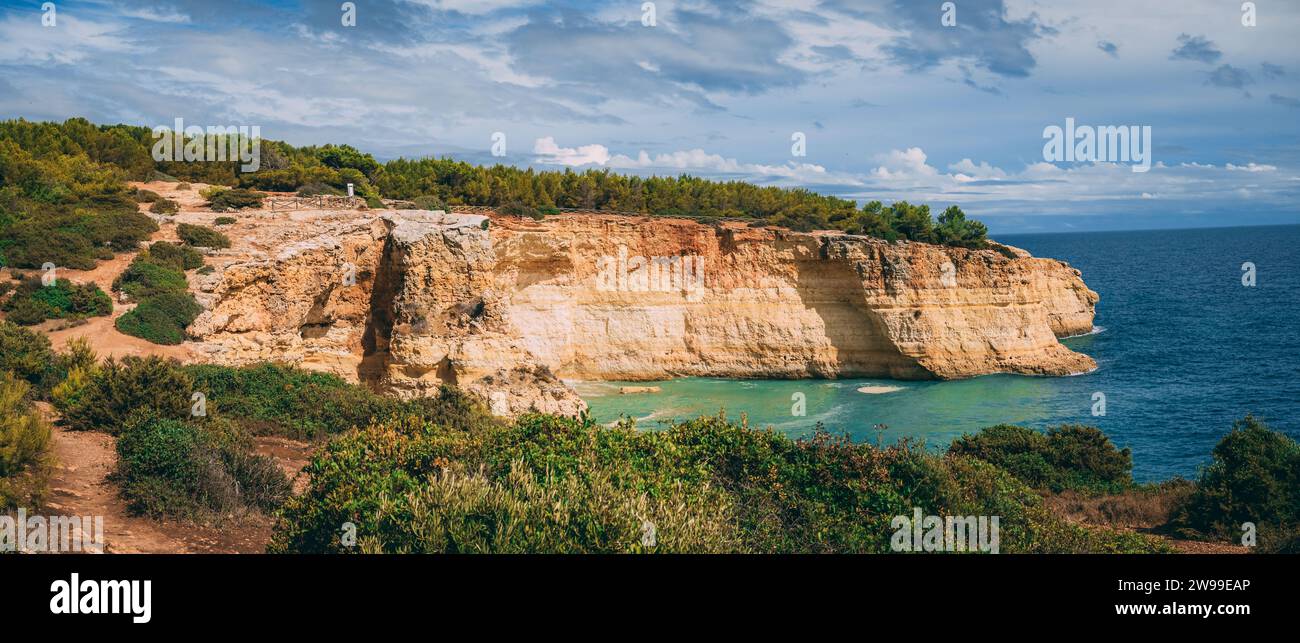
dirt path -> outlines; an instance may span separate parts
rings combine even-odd
[[[71,430],[55,425],[53,437],[56,466],[50,482],[50,495],[43,512],[47,515],[102,516],[106,553],[263,553],[272,536],[273,521],[270,517],[255,513],[222,517],[221,526],[203,526],[172,520],[155,520],[130,515],[116,485],[107,479],[118,463],[114,437],[103,433]],[[310,445],[291,440],[276,438],[261,438],[256,441],[258,452],[273,457],[292,480],[306,463],[310,453]],[[53,413],[47,404],[40,404],[47,416]],[[300,476],[294,488],[301,488],[303,481]]]
[[[114,438],[104,433],[72,431],[56,426],[54,430],[54,449],[56,465],[50,484],[50,497],[45,506],[47,513],[57,515],[102,516],[106,553],[184,553],[193,551],[184,541],[169,534],[161,527],[146,519],[128,516],[125,504],[118,495],[116,487],[106,479],[116,465]]]

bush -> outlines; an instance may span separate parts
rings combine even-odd
[[[161,199],[152,203],[149,209],[151,213],[169,215],[179,212],[179,205],[176,201],[169,199]]]
[[[221,233],[203,226],[181,223],[178,227],[178,234],[183,241],[192,246],[215,248],[229,248],[231,243],[228,237]]]
[[[201,518],[210,513],[224,513],[243,508],[273,510],[289,493],[288,481],[271,459],[250,453],[246,448],[222,439],[200,423],[189,423],[171,419],[145,418],[135,420],[123,433],[117,444],[119,459],[113,478],[121,485],[122,495],[133,513],[156,517]]]
[[[6,371],[27,382],[39,393],[47,393],[60,377],[57,358],[48,339],[44,334],[30,331],[8,321],[0,321],[0,371]]]
[[[81,319],[112,314],[112,301],[96,284],[75,284],[68,280],[60,278],[49,286],[44,286],[38,277],[30,277],[21,283],[12,297],[6,300],[2,308],[7,312],[9,321],[23,325],[33,325],[49,319]]]
[[[147,413],[165,419],[181,419],[189,416],[191,393],[195,390],[191,379],[178,362],[154,356],[144,357],[129,356],[119,360],[110,357],[92,373],[79,394],[72,400],[63,416],[70,427],[80,430],[96,430],[117,434],[126,426],[132,413]]]
[[[478,401],[454,389],[444,388],[438,397],[401,400],[378,395],[363,387],[347,383],[335,375],[298,369],[280,364],[263,363],[242,367],[214,365],[191,365],[184,368],[194,381],[195,390],[203,391],[211,402],[219,404],[224,414],[233,419],[245,430],[256,435],[279,435],[300,438],[310,438],[342,432],[377,420],[399,415],[412,415],[449,426],[463,428],[496,422]]]
[[[4,370],[0,375],[0,509],[39,506],[46,489],[52,463],[50,427],[37,410],[33,408],[28,399],[30,387],[26,381]]]
[[[141,303],[135,308],[119,317],[115,322],[115,327],[120,333],[140,338],[155,344],[164,345],[179,345],[185,340],[184,326],[179,325],[168,311],[154,304],[153,300],[149,299]]]
[[[537,209],[517,202],[501,205],[496,211],[500,214],[509,216],[528,217],[537,220],[542,220],[544,217],[543,213]]]
[[[410,417],[382,421],[334,440],[308,465],[308,490],[285,503],[271,549],[280,552],[350,551],[339,543],[339,524],[354,522],[362,551],[523,551],[530,547],[567,552],[644,551],[637,526],[646,520],[656,527],[660,551],[817,552],[891,552],[892,519],[921,507],[929,515],[1000,516],[1000,551],[1161,551],[1160,543],[1144,536],[1067,525],[1051,517],[1034,491],[992,464],[964,456],[939,457],[909,445],[878,449],[819,432],[810,440],[793,440],[772,431],[754,431],[720,417],[702,418],[658,432],[639,432],[629,422],[609,429],[584,419],[529,414],[512,425],[453,429]]]
[[[157,263],[148,253],[137,257],[113,282],[113,290],[124,292],[139,301],[162,293],[173,292],[187,292],[188,286],[184,273],[177,267]],[[169,251],[161,251],[164,255]]]
[[[192,248],[158,241],[136,259],[115,281],[114,288],[138,300],[138,305],[114,321],[119,332],[162,345],[177,345],[185,340],[185,328],[201,313],[201,308],[190,293],[183,269],[202,265],[202,256]]]
[[[206,200],[210,201],[223,192],[230,190],[230,187],[219,185],[211,185],[207,187],[199,190],[199,195]]]
[[[202,254],[188,246],[162,241],[151,244],[147,252],[147,259],[153,263],[184,271],[198,268],[204,265],[204,258]]]
[[[1173,521],[1173,527],[1187,535],[1239,540],[1243,533],[1243,523],[1256,523],[1261,548],[1282,550],[1293,544],[1300,527],[1300,444],[1283,434],[1270,429],[1262,422],[1249,415],[1233,424],[1232,430],[1213,449],[1213,462],[1203,470],[1194,490]]]
[[[82,270],[93,269],[99,259],[111,258],[113,251],[131,251],[158,229],[157,224],[149,217],[135,210],[135,205],[131,202],[129,211],[118,210],[97,212],[78,210],[39,214],[20,220],[9,226],[0,228],[0,247],[4,248],[5,259],[9,266],[20,268],[39,268],[48,261],[59,266]]]
[[[178,191],[187,191],[192,189],[192,185],[186,182],[182,182],[177,184],[175,188]]]
[[[379,197],[367,196],[365,199],[366,206],[370,209],[386,209],[387,207]]]
[[[415,197],[414,201],[415,209],[435,211],[446,209],[443,201],[436,196],[430,195]]]
[[[208,198],[208,207],[215,212],[222,212],[252,208],[261,208],[266,194],[242,188],[236,188],[218,192]]]
[[[1032,487],[1054,491],[1074,490],[1098,493],[1115,493],[1131,487],[1131,454],[1129,448],[1117,449],[1105,434],[1093,427],[1066,425],[1049,429],[1045,434],[1027,428],[1010,425],[1000,425],[983,429],[975,435],[966,435],[954,441],[947,450],[950,454],[976,457],[1001,467]]]
[[[342,190],[321,182],[312,182],[301,186],[297,191],[297,196],[302,197],[306,197],[323,195],[340,196],[344,194]]]
[[[155,203],[163,198],[158,193],[142,188],[138,188],[134,193],[135,200],[141,203]]]
[[[237,223],[236,218],[225,216],[215,218],[214,224],[219,226],[230,225]]]

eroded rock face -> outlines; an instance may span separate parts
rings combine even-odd
[[[409,211],[347,216],[279,231],[288,237],[278,253],[233,262],[199,286],[207,310],[190,329],[216,361],[233,362],[278,359],[332,371],[397,395],[430,395],[444,382],[479,392],[503,415],[530,410],[576,414],[586,405],[556,378],[642,380],[680,376],[957,378],[996,372],[1063,375],[1095,369],[1093,359],[1065,348],[1056,338],[1090,331],[1097,296],[1067,264],[1009,248],[978,251],[826,233],[797,233],[729,223],[711,226],[685,220],[598,215],[562,215],[538,221]],[[354,266],[354,282],[341,279]]]

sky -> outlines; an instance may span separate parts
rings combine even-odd
[[[548,169],[602,168],[624,173],[701,176],[794,187],[865,201],[929,203],[936,211],[955,203],[999,233],[1300,223],[1300,2],[1258,0],[1249,15],[1236,0],[953,0],[794,0],[550,2],[539,0],[369,0],[305,2],[199,1],[54,1],[52,12],[39,1],[0,0],[0,117],[58,121],[79,116],[101,123],[259,126],[263,137],[299,144],[347,143],[383,159],[430,155]],[[1058,159],[1044,152],[1046,127],[1065,128],[1069,118],[1078,126],[1150,128],[1149,171],[1135,171],[1133,160],[1116,157]]]

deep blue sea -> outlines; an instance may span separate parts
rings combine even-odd
[[[939,447],[962,433],[1005,422],[1041,428],[1066,422],[1098,425],[1119,445],[1132,448],[1135,478],[1141,481],[1194,476],[1233,421],[1250,412],[1293,437],[1300,438],[1300,226],[1212,229],[1076,233],[997,236],[998,240],[1030,251],[1035,256],[1061,258],[1082,271],[1085,282],[1100,294],[1094,334],[1064,340],[1067,346],[1096,358],[1100,368],[1086,375],[1052,378],[995,375],[954,382],[900,382],[882,379],[762,381],[691,378],[655,383],[664,389],[660,394],[618,395],[616,382],[577,384],[597,420],[609,422],[623,414],[638,418],[640,427],[653,429],[662,421],[725,411],[733,417],[746,412],[752,425],[770,426],[793,435],[806,435],[819,420],[836,433],[849,433],[855,440],[874,441],[873,424],[886,423],[885,442],[911,435]],[[792,394],[802,391],[808,403],[805,417],[791,416]],[[1242,265],[1255,264],[1256,286],[1242,286]],[[1093,416],[1093,395],[1105,394],[1105,416]],[[862,386],[897,387],[894,391],[871,394],[857,392]]]

